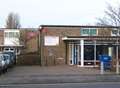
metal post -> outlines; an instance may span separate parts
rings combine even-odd
[[[116,74],[119,74],[119,64],[118,51],[118,39],[119,33],[119,29],[117,29],[117,35],[116,33],[117,38],[116,43]]]
[[[69,42],[68,46],[69,44],[69,65],[71,65],[72,57],[72,52],[71,48],[72,46]]]
[[[118,39],[117,37],[117,41],[116,52],[116,74],[119,74],[119,65],[118,52]]]
[[[74,62],[73,64],[74,58],[74,44],[72,44],[72,63],[71,63],[73,66]]]
[[[38,46],[38,51],[39,63],[41,66],[41,55],[39,54],[41,54],[40,41],[40,31],[41,31],[40,29],[37,36],[38,38],[37,42]]]
[[[78,49],[77,53],[78,51],[77,56],[78,60],[77,58],[77,64],[80,65],[79,63],[80,61],[80,51],[79,53],[80,49],[80,47],[81,46],[77,45],[77,49],[78,47],[77,51]]]
[[[85,66],[84,65],[84,40],[81,40],[81,67]]]
[[[104,63],[105,62],[101,61],[100,72],[100,74],[104,74]]]
[[[96,67],[96,40],[94,40],[94,64]]]
[[[38,34],[38,49],[40,60],[40,64],[42,67],[43,63],[42,65],[43,61],[42,60],[43,56],[42,58],[42,53],[43,41],[42,31],[43,29],[42,30],[41,25],[39,29],[40,29],[40,34]]]

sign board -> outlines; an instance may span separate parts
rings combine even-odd
[[[44,45],[47,46],[54,46],[59,45],[59,37],[57,36],[45,36],[44,39]]]
[[[111,56],[105,55],[100,55],[99,58],[101,62],[110,62],[111,60]]]

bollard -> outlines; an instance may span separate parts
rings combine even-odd
[[[105,62],[101,61],[100,70],[100,74],[104,74],[104,63]]]

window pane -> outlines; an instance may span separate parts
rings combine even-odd
[[[7,32],[5,32],[5,37],[9,37],[9,33]]]
[[[89,33],[89,29],[81,29],[80,33],[81,31],[81,35],[88,35]]]
[[[84,29],[83,32],[83,34],[89,34],[89,29]]]
[[[18,32],[16,32],[15,35],[16,38],[19,38],[20,36]]]
[[[90,29],[90,35],[96,35],[96,29]]]
[[[117,34],[117,30],[112,30],[112,34],[118,35]]]
[[[81,34],[81,35],[85,36],[89,36],[87,35],[92,36],[93,36],[97,34],[97,30],[95,29],[87,28],[82,29],[80,30]]]

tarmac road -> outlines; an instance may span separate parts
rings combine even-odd
[[[93,83],[64,83],[50,84],[16,84],[4,85],[0,85],[0,88],[120,88],[120,82],[97,82],[99,83],[95,82]]]

